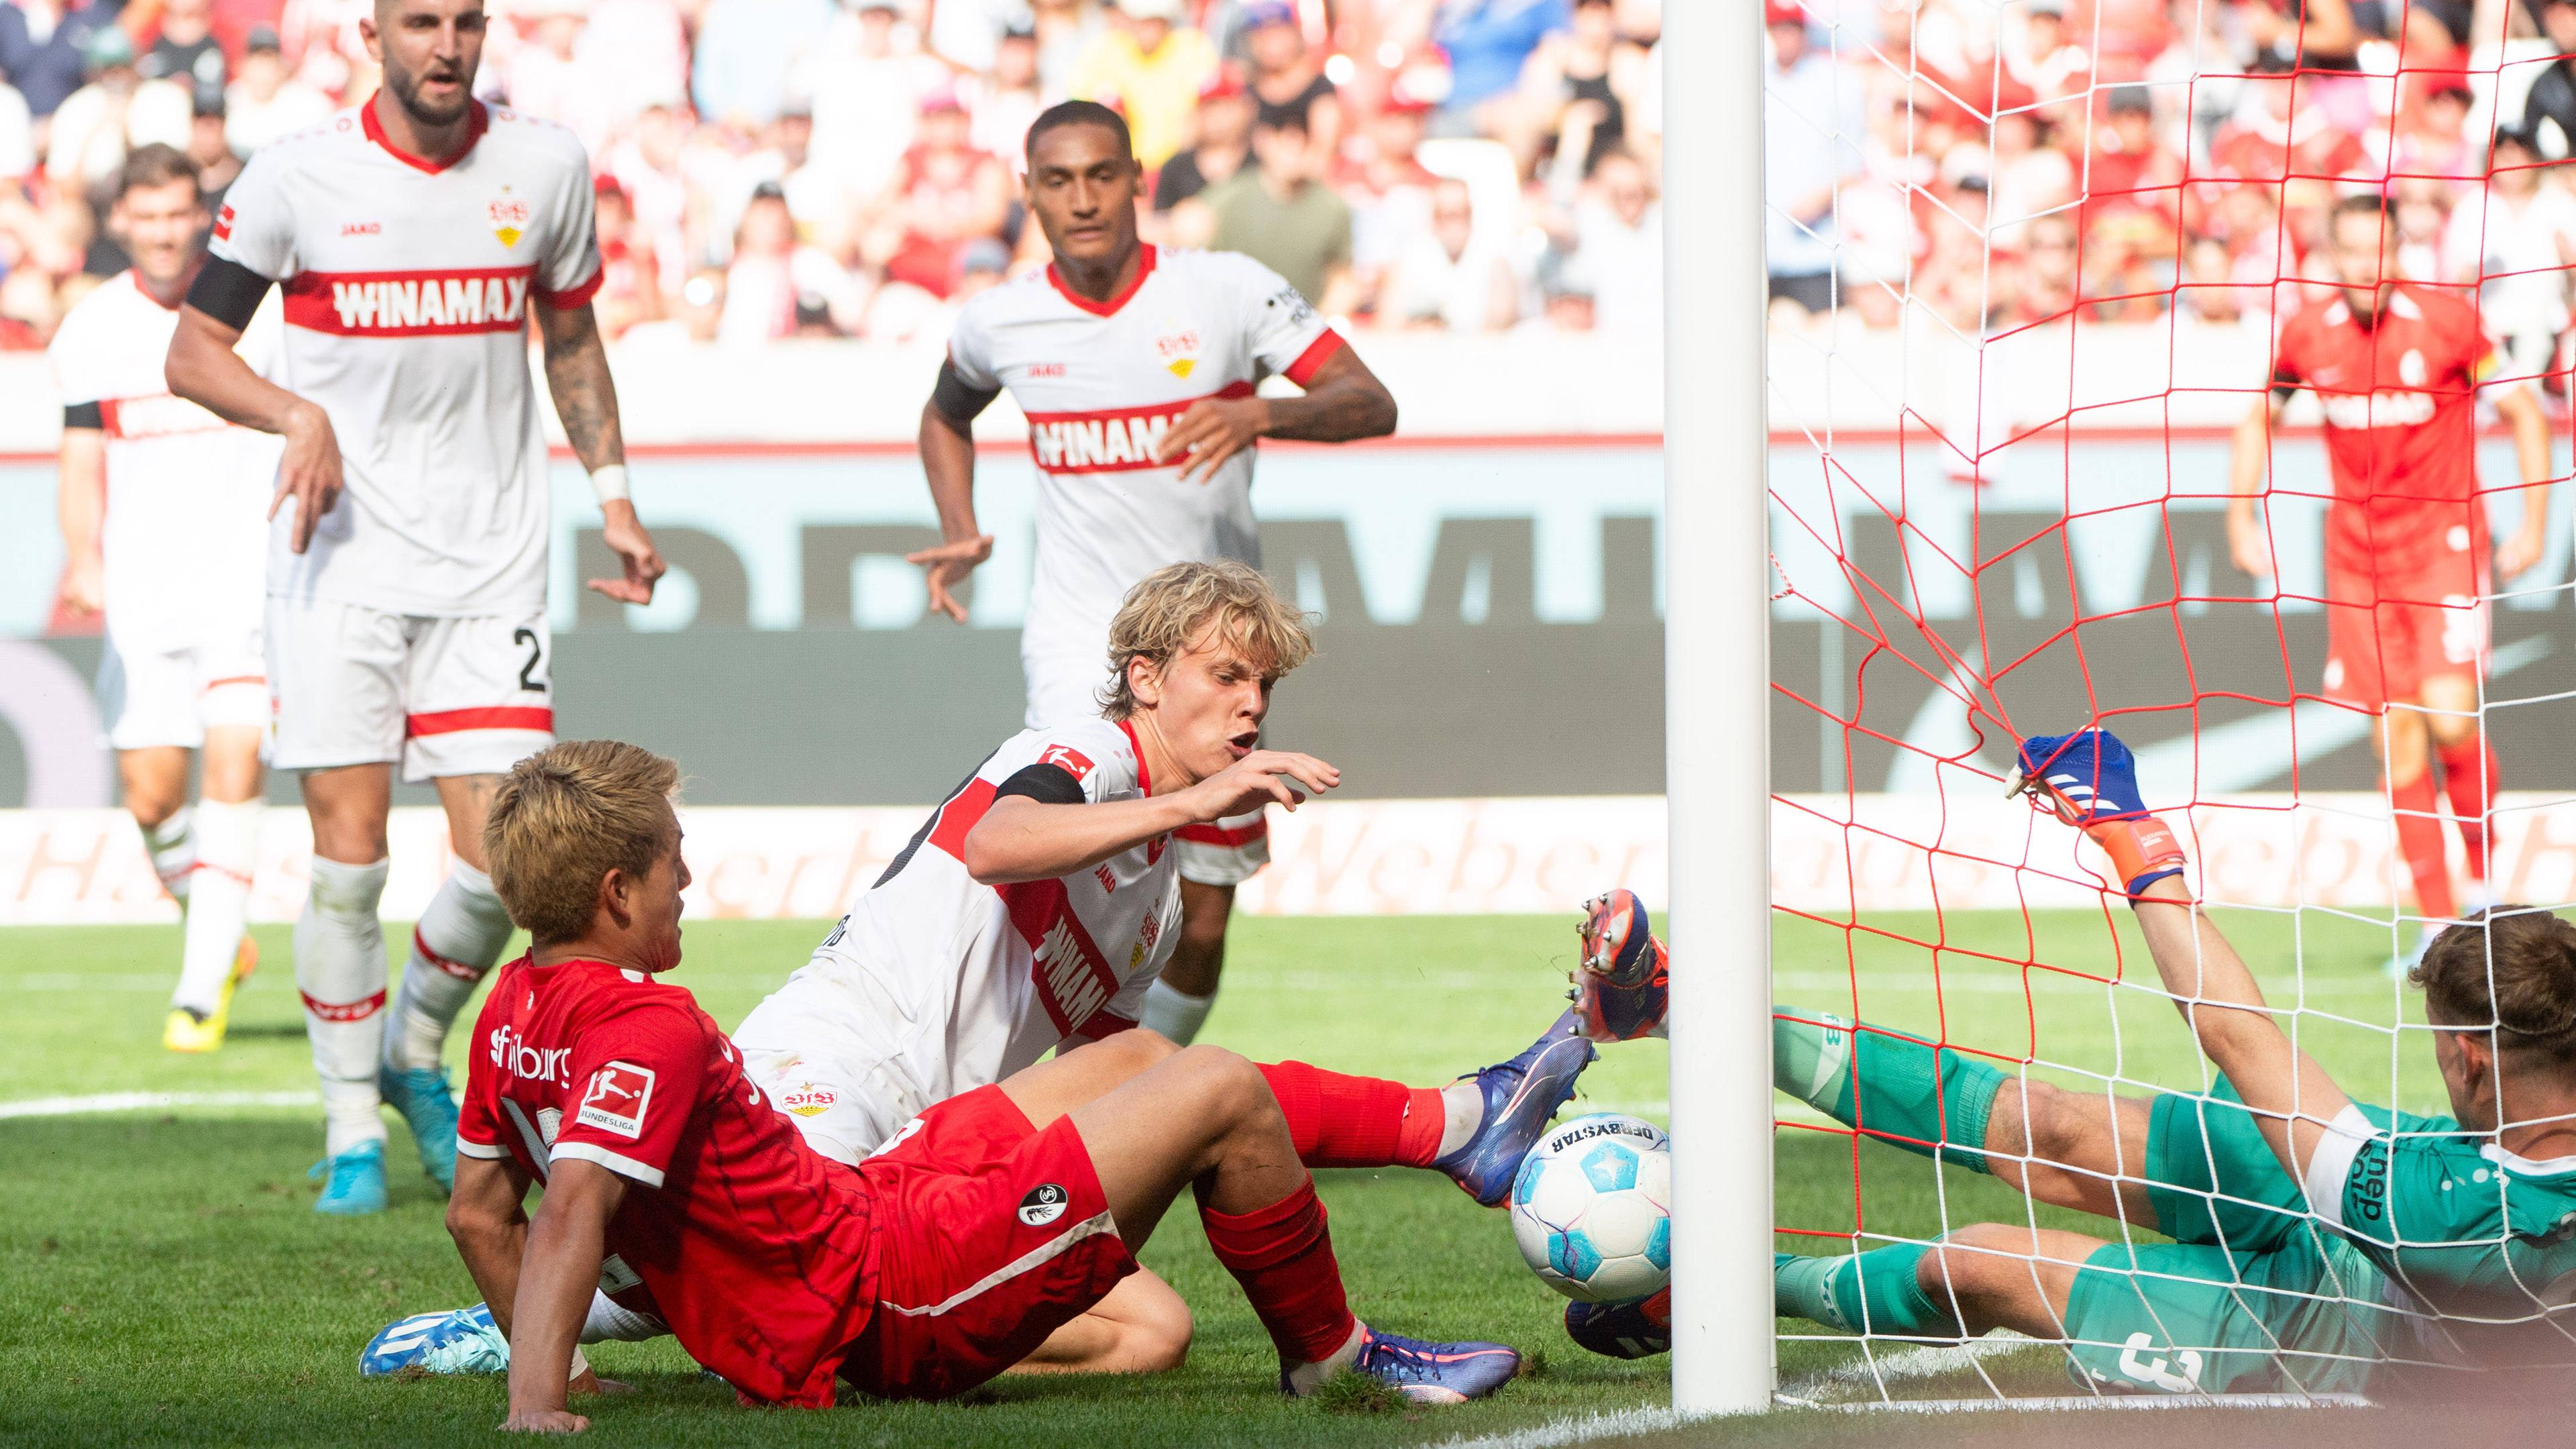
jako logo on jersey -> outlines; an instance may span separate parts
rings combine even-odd
[[[298,274],[284,285],[284,320],[293,326],[342,335],[405,336],[519,331],[524,323],[534,270],[528,267],[436,271]]]
[[[1146,407],[1092,412],[1028,413],[1032,451],[1039,468],[1053,472],[1113,472],[1172,466],[1156,460],[1155,451],[1172,425],[1200,399],[1189,399]],[[1238,381],[1212,396],[1229,399],[1252,396],[1252,384]]]
[[[1043,1183],[1029,1192],[1022,1200],[1017,1210],[1017,1216],[1023,1224],[1035,1227],[1049,1224],[1061,1217],[1069,1206],[1069,1194],[1062,1186],[1054,1183]]]
[[[1090,759],[1073,748],[1062,745],[1051,745],[1041,755],[1038,763],[1058,766],[1074,776],[1077,781],[1087,780],[1088,774],[1096,767]]]
[[[1059,362],[1029,364],[1024,371],[1024,378],[1031,379],[1060,378],[1066,375],[1066,365]]]
[[[799,1085],[779,1095],[777,1100],[786,1111],[801,1117],[814,1117],[831,1108],[837,1101],[837,1092],[808,1083]]]
[[[381,235],[381,223],[373,221],[344,223],[340,232],[341,237],[372,236]]]
[[[2328,424],[2342,430],[2422,426],[2434,417],[2437,405],[2432,397],[2422,392],[2382,390],[2367,394],[2320,394],[2320,405]]]
[[[503,1025],[493,1032],[488,1058],[496,1070],[502,1070],[522,1079],[546,1081],[569,1086],[568,1048],[548,1049],[530,1045],[522,1038],[516,1038],[511,1026]]]
[[[578,1123],[632,1138],[640,1137],[655,1077],[654,1070],[621,1061],[612,1061],[598,1070],[592,1078],[576,1118]]]

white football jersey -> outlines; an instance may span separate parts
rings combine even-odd
[[[469,148],[442,164],[393,151],[364,105],[259,150],[228,192],[214,226],[213,253],[281,284],[286,327],[280,383],[328,413],[343,457],[345,492],[300,556],[285,546],[290,510],[280,510],[271,551],[270,592],[357,604],[388,612],[437,616],[505,614],[543,604],[550,516],[540,411],[531,380],[527,335],[531,298],[565,309],[585,303],[600,283],[590,171],[581,145],[567,128],[476,103]]]
[[[267,521],[281,440],[231,424],[168,390],[163,370],[179,311],[154,299],[128,270],[92,289],[64,318],[47,353],[64,406],[96,405],[105,446],[106,510],[101,533],[107,629],[122,649],[135,654],[167,652],[214,640],[229,644],[257,632],[263,613]],[[273,376],[278,338],[277,307],[264,304],[236,347],[255,370]]]
[[[1185,458],[1166,465],[1153,462],[1153,447],[1193,403],[1209,397],[1248,397],[1262,376],[1279,372],[1302,386],[1343,342],[1293,287],[1264,265],[1240,254],[1148,247],[1131,290],[1103,304],[1064,289],[1052,265],[977,295],[963,308],[952,333],[948,357],[960,381],[980,390],[1008,389],[1027,417],[1039,484],[1036,557],[1024,628],[1023,655],[1087,654],[1107,677],[1107,629],[1127,591],[1152,571],[1176,562],[1227,559],[1260,563],[1250,492],[1255,454],[1248,448],[1219,467],[1212,478],[1180,479]]]
[[[962,862],[963,841],[1010,777],[1032,764],[1055,764],[1076,779],[1087,802],[1136,799],[1149,791],[1133,735],[1126,725],[1094,718],[1018,733],[999,747],[939,808],[822,943],[811,960],[747,1017],[733,1038],[748,1051],[813,1053],[817,1039],[847,1039],[871,1059],[866,1074],[897,1122],[961,1091],[1000,1081],[1062,1044],[1098,1038],[1135,1025],[1143,997],[1178,941],[1177,850],[1162,836],[1067,877],[996,886],[976,883]]]

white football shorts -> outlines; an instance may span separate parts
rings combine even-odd
[[[852,1165],[876,1151],[907,1121],[934,1103],[923,1081],[933,1074],[912,1070],[901,1039],[902,1014],[859,976],[808,970],[792,978],[759,1004],[731,1035],[750,1079],[772,1098],[772,1106],[789,1115],[809,1144],[827,1157]],[[914,1038],[915,1044],[936,1051],[943,1043]]]
[[[260,629],[255,624],[225,636],[167,650],[121,648],[111,631],[100,663],[97,691],[111,746],[120,751],[159,747],[201,748],[208,727],[266,728],[270,724],[271,704]]]
[[[1105,651],[1093,653],[1055,649],[1037,650],[1023,647],[1023,664],[1027,690],[1026,727],[1034,729],[1068,718],[1100,718],[1100,693],[1109,678]],[[1210,824],[1186,827],[1173,834],[1179,853],[1179,873],[1185,881],[1212,886],[1233,886],[1251,878],[1269,863],[1266,813],[1258,810]]]
[[[348,603],[271,595],[268,624],[269,673],[276,702],[272,762],[279,769],[302,770],[399,761],[405,781],[506,772],[514,763],[552,743],[551,642],[543,607],[509,615],[450,617],[394,614]]]

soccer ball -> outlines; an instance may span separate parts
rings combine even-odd
[[[1612,1304],[1642,1298],[1667,1286],[1670,1274],[1670,1160],[1666,1135],[1648,1122],[1620,1114],[1593,1114],[1557,1126],[1533,1148],[1516,1176],[1510,1197],[1511,1226],[1524,1259],[1538,1278],[1570,1298]]]

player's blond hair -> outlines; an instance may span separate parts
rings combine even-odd
[[[593,924],[602,880],[613,868],[641,877],[671,844],[677,827],[670,808],[681,782],[677,763],[631,744],[609,740],[562,741],[513,765],[498,789],[484,828],[484,851],[493,886],[514,919],[541,946],[580,938]]]
[[[1283,600],[1256,568],[1232,560],[1174,563],[1149,575],[1129,591],[1110,627],[1108,651],[1113,675],[1100,694],[1104,717],[1117,721],[1130,717],[1138,706],[1129,681],[1129,663],[1141,659],[1163,669],[1214,628],[1269,680],[1275,680],[1307,661],[1314,648],[1303,614]]]

